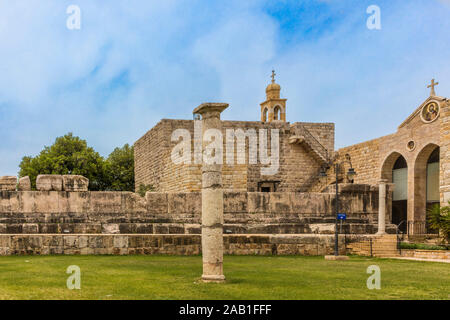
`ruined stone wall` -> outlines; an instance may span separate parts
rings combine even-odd
[[[149,192],[144,199],[132,192],[80,192],[48,191],[0,191],[0,234],[183,234],[199,234],[201,230],[201,193],[157,193]],[[257,234],[312,233],[323,234],[334,232],[334,193],[266,193],[225,191],[224,196],[224,233],[243,234]],[[340,198],[340,210],[347,213],[348,218],[343,228],[343,232],[352,233],[375,233],[378,205],[378,188],[368,186],[343,186]]]
[[[180,193],[166,193],[148,192],[144,198],[132,192],[77,192],[55,191],[0,191],[0,255],[37,254],[201,254],[201,193],[194,192]],[[335,217],[334,211],[335,197],[333,190],[325,193],[268,193],[224,191],[224,246],[226,254],[255,254],[274,255],[281,254],[322,255],[333,253]],[[356,234],[374,234],[377,230],[378,190],[375,186],[353,185],[341,185],[340,211],[348,214],[341,232],[347,235],[341,238],[341,250],[345,250],[345,239],[351,238]],[[392,233],[396,230],[388,223],[387,231]]]
[[[102,254],[116,255],[139,254],[197,255],[201,254],[201,235],[195,235],[78,235],[0,235],[0,256],[13,255],[45,255],[49,254],[56,255],[62,254],[73,255]],[[224,235],[224,253],[234,255],[325,255],[334,253],[334,237],[330,235],[230,235]],[[340,255],[346,253],[346,241],[351,240],[350,235],[346,240],[343,236],[339,240]]]
[[[270,129],[279,129],[280,141],[280,166],[277,174],[264,176],[261,175],[261,167],[268,167],[258,160],[257,164],[249,164],[248,158],[249,150],[249,142],[246,138],[246,164],[237,164],[237,144],[235,144],[235,158],[234,165],[228,165],[224,157],[223,176],[223,186],[225,190],[244,191],[258,191],[258,183],[262,181],[279,181],[277,191],[296,192],[308,192],[318,178],[318,171],[321,165],[304,146],[289,144],[289,138],[292,134],[289,123],[280,122],[264,123],[257,121],[253,122],[245,121],[223,121],[224,155],[226,151],[226,129],[241,129],[245,132],[249,129],[255,129],[258,135],[259,129],[267,129],[269,133],[268,138],[268,151],[270,155]],[[193,141],[194,135],[194,120],[163,120],[135,143],[135,164],[136,186],[137,190],[140,184],[153,184],[158,192],[196,192],[201,190],[201,165],[195,164],[174,164],[169,156],[179,141],[171,142],[172,132],[177,129],[187,129],[190,133]],[[323,124],[305,123],[305,126],[317,140],[325,147],[330,148],[330,153],[334,148],[334,124]],[[194,142],[192,141],[190,152],[194,153]],[[259,138],[257,147],[259,151]],[[294,125],[302,125],[300,122]]]

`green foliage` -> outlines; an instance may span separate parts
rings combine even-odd
[[[432,208],[428,210],[428,221],[431,229],[438,230],[443,239],[448,243],[450,238],[450,206],[443,206],[441,207],[437,204],[432,207]]]
[[[400,245],[401,249],[412,249],[431,250],[448,250],[449,248],[445,246],[431,245],[427,244],[423,244],[411,243],[401,242]]]
[[[19,177],[29,176],[34,189],[36,178],[39,174],[67,174],[82,175],[89,179],[89,189],[95,191],[101,190],[122,191],[134,191],[134,149],[127,144],[120,148],[116,148],[109,156],[106,160],[92,148],[88,146],[86,141],[79,138],[70,133],[58,138],[53,145],[49,147],[45,147],[36,157],[24,156],[19,166],[20,168]]]
[[[111,153],[106,161],[106,165],[108,174],[109,181],[108,186],[108,190],[115,191],[130,191],[134,192],[135,185],[134,184],[134,148],[129,146],[130,145],[126,144],[121,148],[117,148]]]
[[[149,185],[141,184],[139,185],[138,194],[142,197],[144,197],[147,191],[153,192],[155,190],[153,186],[154,185]]]
[[[87,146],[87,142],[70,133],[57,138],[52,146],[44,148],[39,155],[33,158],[28,156],[24,157],[19,165],[20,169],[19,174],[20,177],[29,176],[31,180],[33,189],[36,187],[35,183],[37,175],[42,174],[71,174],[84,176],[90,180],[90,190],[103,190],[107,187],[106,182],[106,169],[104,159],[92,148]]]

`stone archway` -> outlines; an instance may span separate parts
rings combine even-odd
[[[430,184],[430,179],[427,179],[429,175],[428,172],[430,167],[429,165],[430,157],[434,153],[439,152],[439,146],[435,144],[431,143],[422,148],[415,159],[414,166],[414,228],[413,232],[416,234],[421,234],[428,233],[426,222],[427,216],[426,214],[427,210],[427,200],[434,200],[432,199],[428,199],[430,186],[427,189],[427,180],[429,180],[428,184]],[[433,187],[438,189],[439,191],[439,179],[437,182],[433,180],[433,183],[438,183],[438,185]],[[437,202],[439,202],[438,198]]]
[[[280,120],[281,118],[281,107],[277,105],[277,106],[274,107],[274,120]]]
[[[388,156],[387,156],[383,162],[381,169],[381,179],[384,179],[388,181],[388,183],[392,183],[393,176],[393,170],[395,162],[397,161],[399,157],[403,157],[404,156],[400,153],[395,151]]]
[[[381,170],[381,179],[393,184],[394,185],[394,189],[392,197],[392,202],[390,203],[391,211],[391,222],[399,227],[401,231],[406,232],[407,225],[408,205],[408,165],[404,156],[398,152],[392,152],[384,161]]]

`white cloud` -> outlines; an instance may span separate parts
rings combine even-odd
[[[433,77],[439,81],[438,93],[450,92],[449,68],[446,54],[449,50],[447,30],[449,26],[448,15],[435,1],[434,6],[423,3],[411,4],[378,1],[382,11],[382,31],[370,31],[365,28],[366,6],[349,6],[328,1],[327,5],[336,6],[329,17],[323,12],[296,11],[303,30],[313,29],[315,38],[299,33],[288,43],[283,43],[284,33],[276,19],[268,15],[265,1],[244,1],[208,2],[191,0],[175,1],[99,1],[77,0],[82,16],[81,31],[71,31],[66,28],[66,7],[74,1],[31,1],[0,2],[0,149],[0,175],[15,173],[21,156],[38,153],[44,145],[50,145],[57,136],[72,131],[85,139],[104,155],[123,143],[132,143],[162,118],[191,118],[193,109],[203,101],[221,101],[231,103],[224,115],[226,119],[259,120],[259,105],[262,101],[272,68],[276,69],[278,82],[282,85],[282,95],[288,98],[287,113],[289,121],[336,121],[337,144],[341,146],[388,133],[426,97],[426,82]],[[337,17],[339,22],[329,27],[328,20]],[[278,4],[281,8],[290,2],[286,1]]]

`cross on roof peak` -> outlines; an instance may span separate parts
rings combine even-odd
[[[275,70],[272,70],[272,76],[271,74],[272,82],[273,83],[275,83],[275,74],[276,76]]]
[[[440,84],[438,83],[440,82],[435,82],[435,81],[434,77],[431,81],[431,84],[427,86],[427,88],[431,88],[430,96],[436,96],[435,89],[434,87]]]

